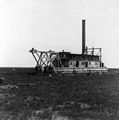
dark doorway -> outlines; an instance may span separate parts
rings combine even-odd
[[[86,62],[86,67],[88,67],[88,62]]]
[[[76,67],[79,67],[79,61],[76,61]]]

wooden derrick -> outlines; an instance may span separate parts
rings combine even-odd
[[[55,68],[53,64],[53,62],[56,58],[57,62],[58,60],[59,62],[62,66],[61,62],[58,52],[52,51],[51,50],[47,51],[39,51],[33,48],[28,52],[31,52],[36,62],[37,63],[35,68],[37,68],[35,69],[41,72],[46,71],[52,70],[50,69],[54,68],[53,69],[55,72],[56,74],[57,72],[55,69]]]

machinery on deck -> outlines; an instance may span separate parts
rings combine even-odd
[[[82,20],[82,53],[80,54],[74,54],[69,52],[65,52],[64,50],[60,52],[51,51],[39,51],[33,48],[30,51],[32,54],[37,64],[36,65],[35,70],[40,73],[53,73],[51,72],[58,73],[92,73],[103,73],[108,71],[108,67],[107,69],[102,61],[102,53],[101,48],[97,48],[91,47],[93,48],[87,48],[89,47],[85,46],[85,20]]]

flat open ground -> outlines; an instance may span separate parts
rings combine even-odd
[[[0,120],[18,120],[45,120],[43,119],[52,120],[106,120],[118,120],[119,118],[119,74],[117,73],[111,73],[100,75],[89,75],[91,76],[81,75],[47,76],[40,76],[21,74],[7,74],[3,73],[5,74],[0,74],[0,77],[5,77],[4,84],[0,86]]]

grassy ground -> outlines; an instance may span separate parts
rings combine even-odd
[[[1,86],[0,89],[0,119],[5,118],[2,120],[9,120],[7,119],[16,120],[19,118],[19,120],[33,120],[46,119],[50,120],[50,119],[54,120],[58,119],[58,117],[63,120],[65,118],[79,120],[86,120],[88,117],[88,120],[118,120],[119,118],[119,74],[113,74],[95,75],[91,75],[89,76],[83,75],[52,76],[53,77],[45,76],[35,76],[27,75],[8,74],[4,75],[0,75],[5,78],[4,83],[7,84],[5,85],[10,84],[9,86]],[[15,86],[12,85],[17,85]]]

